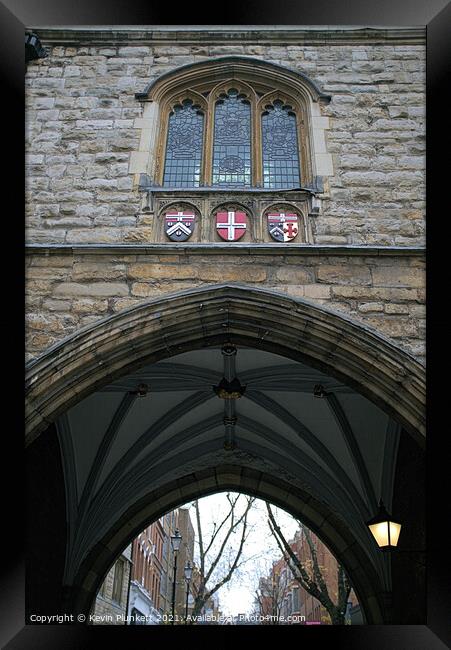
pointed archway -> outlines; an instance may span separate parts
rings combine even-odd
[[[179,292],[146,302],[84,328],[50,349],[27,367],[26,442],[31,441],[63,412],[98,388],[139,367],[187,351],[219,344],[232,337],[235,342],[305,362],[343,381],[376,404],[396,420],[423,445],[425,432],[425,369],[414,358],[374,330],[345,316],[302,299],[294,299],[278,292],[237,284],[222,284]]]
[[[97,430],[98,448],[81,499],[70,499],[71,485],[80,480],[74,469],[76,462],[62,443],[63,475],[58,474],[58,486],[63,480],[68,517],[74,511],[72,532],[75,552],[70,559],[66,548],[66,570],[62,600],[54,607],[71,612],[88,612],[96,590],[113,559],[148,522],[190,499],[228,489],[249,493],[277,504],[305,522],[326,544],[348,572],[369,623],[391,622],[383,563],[373,547],[364,522],[371,507],[371,498],[362,500],[349,477],[324,444],[319,444],[308,429],[262,392],[254,389],[249,401],[268,412],[272,410],[284,427],[303,431],[304,441],[314,452],[311,457],[288,441],[290,436],[252,420],[252,412],[239,416],[245,434],[237,450],[219,452],[221,445],[215,422],[208,418],[194,422],[195,436],[182,420],[180,430],[172,430],[165,414],[142,434],[142,443],[123,440],[126,460],[112,460],[109,478],[102,480],[99,459],[109,453],[109,447],[133,401],[126,377],[138,377],[141,369],[158,366],[173,357],[217,348],[227,340],[260,354],[278,355],[338,380],[376,406],[407,432],[408,438],[420,449],[424,442],[424,375],[422,366],[381,335],[345,317],[304,300],[296,300],[275,292],[238,285],[218,285],[181,292],[148,302],[80,330],[38,359],[28,367],[28,443],[32,449],[42,436],[47,439],[63,428],[66,417],[75,407],[90,419],[96,410],[96,396],[114,388],[119,394],[111,415],[105,414],[105,431]],[[351,450],[363,492],[371,496],[371,481],[337,405],[333,402],[328,403],[340,424],[343,440]],[[157,430],[166,431],[159,448],[147,453],[145,445]],[[59,436],[60,441],[78,442],[85,426]],[[413,468],[403,489],[416,475]],[[197,435],[206,435],[198,444]],[[204,372],[207,385],[211,378]],[[172,378],[179,370],[172,368]]]

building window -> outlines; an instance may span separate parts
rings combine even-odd
[[[198,187],[200,182],[201,165],[203,145],[204,116],[198,105],[194,105],[192,99],[186,99],[182,103],[174,106],[169,115],[164,174],[163,184],[172,187]]]
[[[331,97],[303,72],[250,57],[227,56],[192,63],[169,71],[149,83],[145,91],[135,94],[143,103],[143,115],[135,126],[141,129],[140,149],[131,153],[130,172],[135,174],[136,184],[168,188],[196,188],[237,189],[258,188],[279,190],[317,187],[321,177],[333,175],[332,155],[327,153],[326,132],[329,127],[329,118],[323,115],[320,105],[329,103]]]
[[[124,561],[120,559],[115,563],[113,583],[112,599],[117,603],[121,602],[122,595],[122,591],[124,575]]]
[[[249,187],[251,183],[251,111],[249,101],[245,95],[238,93],[238,89],[230,88],[227,94],[221,94],[215,105],[214,120],[213,159],[213,177],[212,182],[213,186],[238,187]]]
[[[261,85],[238,82],[235,87],[232,81],[203,90],[205,87],[187,89],[184,99],[170,102],[166,106],[167,116],[162,121],[161,141],[165,143],[164,168],[157,183],[165,187],[189,187],[209,186],[220,188],[239,188],[262,187],[269,189],[299,188],[301,184],[300,134],[303,129],[302,106],[287,94],[273,91],[268,93]]]
[[[263,175],[263,184],[265,188],[273,189],[298,186],[300,182],[299,155],[296,122],[296,116],[291,106],[285,105],[281,100],[277,100],[272,104],[266,105],[261,119],[262,125]]]
[[[315,103],[330,100],[315,84],[304,75],[273,64],[247,58],[226,58],[189,65],[161,76],[139,97],[153,102],[145,112],[148,132],[153,134],[148,147],[150,163],[147,171],[155,185],[170,188],[192,188],[196,187],[290,189],[313,185],[314,178],[312,161],[315,155],[314,143],[311,138],[313,113],[317,118],[321,113]],[[321,141],[324,125],[315,123],[315,142]],[[152,119],[158,128],[153,132]],[[324,157],[324,146],[320,151]]]

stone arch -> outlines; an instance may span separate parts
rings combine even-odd
[[[207,82],[211,80],[218,80],[224,77],[231,77],[248,78],[255,81],[257,79],[266,84],[271,80],[277,82],[278,86],[283,85],[288,92],[295,90],[303,96],[308,94],[313,101],[330,101],[331,97],[327,94],[312,80],[302,72],[294,71],[286,67],[251,57],[225,56],[182,66],[174,70],[169,71],[150,83],[144,91],[136,95],[137,99],[158,101],[168,93],[177,92],[177,89],[200,79]]]
[[[141,366],[187,351],[220,344],[230,337],[236,343],[270,351],[311,365],[343,381],[377,405],[396,420],[423,446],[425,433],[425,370],[412,356],[401,350],[387,338],[345,316],[303,299],[295,299],[275,291],[238,284],[221,284],[177,292],[155,300],[151,300],[85,327],[55,346],[27,366],[26,440],[29,444],[62,413],[95,390]]]
[[[97,592],[112,562],[145,526],[176,507],[200,497],[228,490],[252,495],[271,502],[303,521],[329,548],[342,564],[350,577],[368,624],[387,623],[389,614],[385,611],[383,586],[364,550],[341,520],[317,500],[278,477],[238,465],[231,464],[203,469],[183,476],[148,494],[122,515],[115,525],[93,548],[82,564],[74,582],[67,591],[66,611],[88,613]]]

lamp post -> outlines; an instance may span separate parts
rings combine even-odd
[[[192,578],[193,568],[191,565],[190,561],[188,560],[186,565],[184,569],[184,574],[187,587],[186,590],[186,595],[185,618],[185,624],[187,623],[188,609],[189,588],[190,582]]]
[[[182,537],[178,529],[176,527],[174,534],[175,535],[171,535],[171,543],[174,554],[174,566],[173,579],[172,602],[172,619],[171,624],[174,625],[175,613],[175,605],[176,583],[177,561],[177,553],[180,547]]]
[[[392,516],[387,511],[381,499],[379,505],[379,510],[376,516],[366,523],[369,528],[379,547],[383,550],[389,550],[397,546],[401,528],[401,524],[394,521]]]

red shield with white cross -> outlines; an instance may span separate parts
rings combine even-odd
[[[245,234],[247,226],[247,215],[243,212],[230,210],[228,211],[221,211],[216,213],[216,228],[218,233],[221,238],[227,241],[236,241],[241,238]]]
[[[267,215],[268,223],[268,230],[273,239],[280,242],[286,242],[292,240],[297,236],[299,228],[298,217],[296,214],[280,212],[275,212]]]
[[[194,212],[171,210],[165,213],[165,230],[166,234],[171,241],[185,241],[190,237],[193,231],[195,222],[195,216]]]

